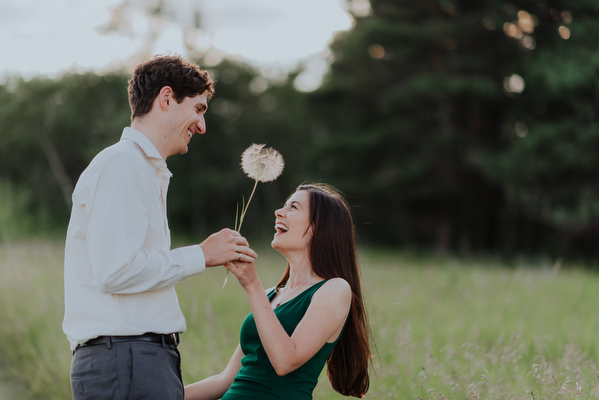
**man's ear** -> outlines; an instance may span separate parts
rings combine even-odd
[[[166,111],[169,107],[171,102],[174,101],[172,88],[169,86],[164,86],[160,91],[156,99],[158,102],[160,109]]]

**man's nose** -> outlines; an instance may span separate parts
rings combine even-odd
[[[205,119],[203,115],[201,115],[196,125],[199,134],[204,134],[206,131],[206,126]]]

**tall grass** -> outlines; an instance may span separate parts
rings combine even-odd
[[[599,399],[599,369],[596,362],[599,327],[599,275],[567,264],[560,269],[547,265],[527,263],[508,267],[494,260],[467,260],[415,255],[403,252],[363,251],[361,261],[370,319],[378,351],[373,363],[378,379],[373,374],[368,399]],[[30,390],[30,399],[70,399],[69,378],[70,352],[61,328],[63,309],[62,242],[30,241],[0,243],[0,342],[0,360],[11,368],[4,372]],[[219,372],[224,368],[238,343],[239,327],[249,308],[245,294],[234,278],[223,290],[224,268],[215,268],[179,284],[177,288],[181,305],[188,322],[188,331],[181,338],[185,384]],[[275,285],[283,271],[284,259],[271,249],[261,250],[258,266],[262,282],[266,287]],[[341,399],[330,387],[323,372],[314,399]]]
[[[64,307],[63,298],[63,276],[62,269],[63,251],[62,244],[58,242],[29,240],[25,242],[11,242],[6,240],[0,243],[0,326],[0,366],[5,368],[12,379],[29,390],[31,398],[48,399],[70,399],[69,369],[70,365],[69,345],[61,330],[61,325]]]

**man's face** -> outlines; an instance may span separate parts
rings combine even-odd
[[[185,154],[188,150],[188,145],[193,135],[206,133],[206,125],[204,115],[207,109],[207,91],[202,94],[191,97],[185,97],[181,103],[177,103],[173,98],[169,105],[169,128],[167,133],[169,146],[169,155],[180,154]]]

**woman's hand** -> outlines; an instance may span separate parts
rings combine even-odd
[[[185,400],[211,400],[220,399],[230,387],[233,382],[235,377],[241,366],[241,359],[244,355],[240,345],[239,345],[233,355],[224,371],[217,375],[215,375],[185,387]]]
[[[224,265],[226,269],[230,271],[238,280],[240,284],[246,291],[250,288],[262,288],[262,286],[257,273],[254,262],[234,261],[236,262],[231,262]]]

